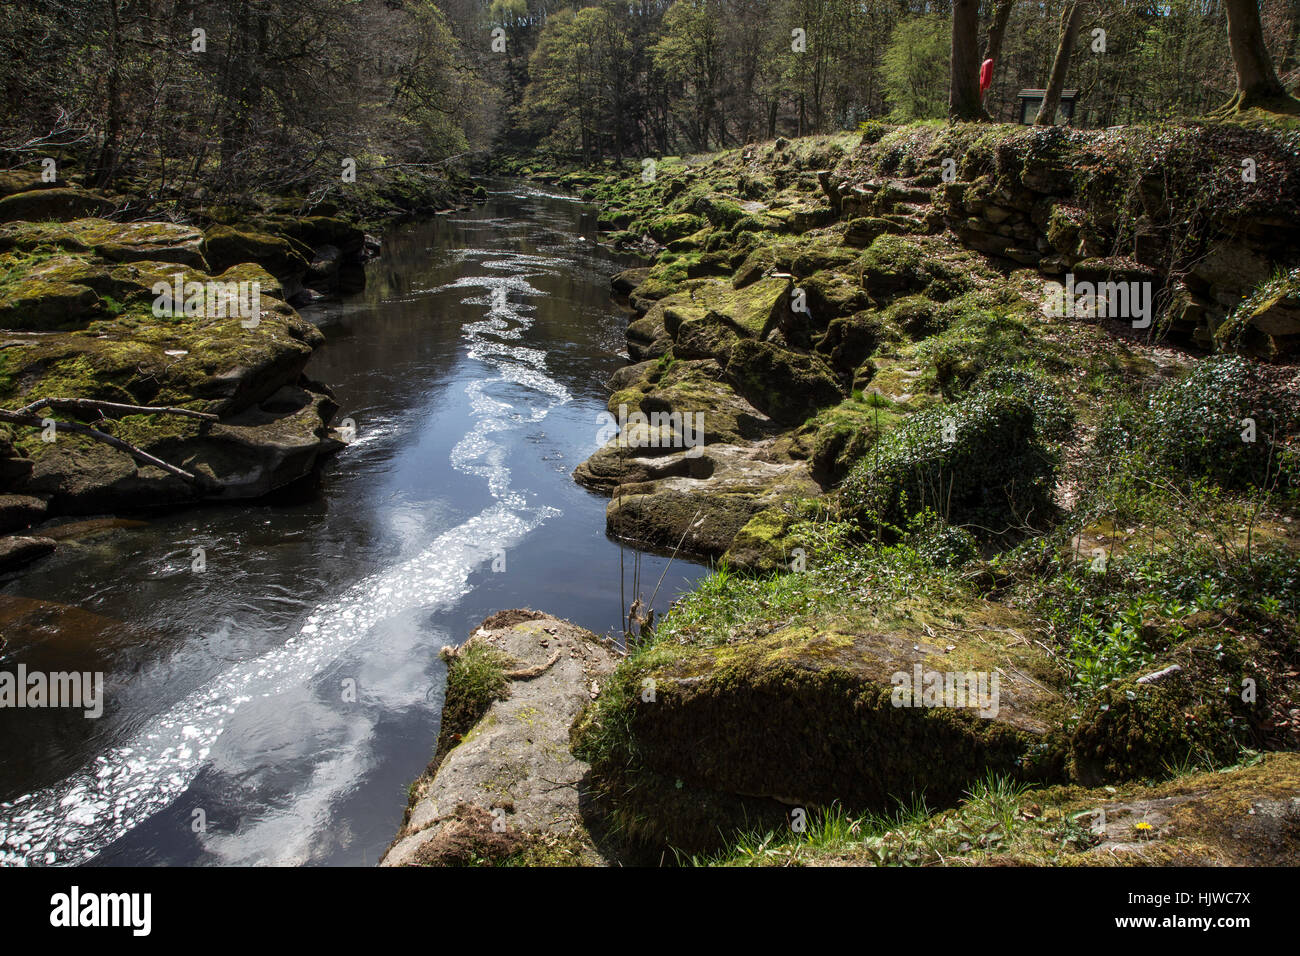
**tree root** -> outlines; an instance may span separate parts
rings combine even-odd
[[[1212,118],[1225,118],[1237,115],[1255,108],[1264,112],[1288,115],[1300,115],[1300,100],[1282,90],[1273,94],[1259,94],[1237,91],[1226,103],[1206,114]]]

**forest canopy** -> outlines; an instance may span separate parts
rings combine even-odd
[[[1240,49],[1292,91],[1300,80],[1300,0],[1073,0],[924,3],[870,0],[608,0],[592,3],[522,0],[27,0],[0,20],[0,168],[26,167],[55,152],[84,164],[87,182],[103,185],[143,170],[159,193],[193,190],[224,196],[246,189],[296,190],[336,180],[349,159],[359,168],[432,168],[452,157],[490,148],[541,149],[571,160],[591,161],[714,149],[762,139],[855,128],[866,122],[974,118],[1013,122],[1019,117],[1018,91],[1056,82],[1078,91],[1075,125],[1103,126],[1201,116],[1242,94]],[[977,95],[972,72],[986,56],[995,60],[990,89]],[[949,91],[949,70],[956,61],[962,92]],[[1235,6],[1241,23],[1230,46],[1229,15]],[[966,100],[954,113],[952,94]]]

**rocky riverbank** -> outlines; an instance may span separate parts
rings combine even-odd
[[[638,246],[649,238],[662,245],[654,265],[615,276],[613,288],[629,305],[628,351],[633,363],[611,380],[610,413],[640,413],[671,428],[687,416],[703,415],[703,448],[684,449],[682,439],[629,432],[611,441],[576,471],[577,481],[612,497],[606,523],[611,534],[653,546],[675,546],[739,566],[772,569],[783,555],[778,540],[792,501],[834,487],[878,435],[912,412],[942,405],[986,381],[997,366],[1039,365],[1053,377],[1086,377],[1119,362],[1156,383],[1161,375],[1140,346],[1156,340],[1219,347],[1288,363],[1300,340],[1300,279],[1280,265],[1300,261],[1300,233],[1295,225],[1300,183],[1287,133],[1210,127],[1092,132],[975,126],[944,129],[926,126],[754,146],[709,157],[661,161],[651,177],[574,173],[558,179],[601,203],[611,242]],[[1066,315],[1051,315],[1047,282],[1147,285],[1152,314],[1139,318],[1111,315],[1096,297]],[[1093,396],[1066,391],[1064,399],[1087,417]],[[1041,490],[1027,489],[1023,506],[1046,510]],[[1254,164],[1251,183],[1242,179],[1243,156]],[[985,337],[1002,355],[980,354]]]
[[[569,726],[601,689],[617,661],[612,649],[593,635],[564,621],[529,610],[499,612],[484,621],[460,647],[443,649],[448,666],[447,693],[435,757],[424,777],[412,784],[408,810],[399,834],[383,858],[382,865],[464,865],[472,863],[597,864],[607,861],[587,825],[582,781],[589,768],[570,753]]]
[[[585,766],[586,827],[618,834],[619,860],[786,863],[1270,863],[1300,860],[1294,787],[1300,736],[1300,575],[1296,252],[1300,181],[1288,132],[1213,126],[1095,131],[924,125],[754,145],[712,156],[664,159],[630,174],[588,171],[550,177],[601,203],[609,243],[659,250],[653,264],[615,276],[611,289],[629,306],[628,365],[612,377],[609,409],[625,428],[576,470],[578,482],[609,497],[607,531],[629,542],[719,560],[718,572],[640,635],[573,724],[568,754]],[[1060,299],[1094,282],[1091,299]]]
[[[0,173],[0,406],[13,412],[0,426],[0,547],[0,571],[19,567],[54,550],[56,540],[42,532],[41,523],[71,515],[135,513],[205,501],[259,498],[309,478],[325,456],[342,446],[348,434],[330,428],[338,409],[328,386],[305,377],[304,368],[324,336],[293,307],[364,286],[364,261],[377,253],[380,241],[330,204],[266,197],[243,207],[194,206],[187,224],[149,216],[147,205],[125,194],[82,188],[74,182],[44,182],[37,173]],[[399,210],[378,195],[360,206],[376,224]],[[452,202],[452,193],[425,202]]]
[[[381,866],[713,864],[844,866],[849,865],[1294,865],[1300,853],[1295,826],[1300,817],[1300,753],[1257,754],[1232,767],[1208,773],[1182,773],[1165,782],[1091,786],[1065,782],[1048,785],[1013,755],[1041,751],[1053,696],[1020,673],[999,694],[1011,708],[980,729],[980,718],[932,710],[928,719],[903,709],[847,707],[863,698],[836,684],[836,664],[854,667],[852,650],[839,640],[840,654],[817,672],[786,671],[804,690],[789,695],[773,685],[752,714],[732,713],[722,694],[693,687],[698,675],[636,686],[639,709],[675,726],[637,731],[663,751],[650,759],[675,761],[666,789],[644,779],[613,795],[579,753],[619,657],[607,643],[571,624],[530,610],[500,612],[484,621],[459,649],[447,648],[448,692],[436,754],[426,774],[412,784],[404,822]],[[930,785],[921,811],[856,821],[832,810],[833,828],[814,822],[815,807],[865,800],[877,806],[919,784]],[[731,769],[752,779],[740,793],[702,792],[693,784],[737,752],[729,737],[749,739],[746,762]],[[892,653],[917,661],[921,656],[894,635]],[[793,789],[783,794],[758,794],[777,776]],[[793,826],[812,826],[807,838],[783,836]],[[875,648],[857,648],[885,663],[880,639]],[[738,845],[718,840],[729,832],[747,834]],[[680,852],[726,846],[721,854]],[[670,842],[645,841],[650,829]],[[637,812],[629,816],[626,801],[635,795]],[[825,646],[838,643],[832,633],[819,638]],[[801,742],[793,752],[782,749],[786,740]],[[707,831],[706,823],[740,830]]]

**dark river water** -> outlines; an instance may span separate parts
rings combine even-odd
[[[625,264],[595,244],[595,208],[527,185],[501,182],[485,206],[393,230],[369,270],[367,290],[337,305],[304,313],[328,335],[308,373],[332,387],[357,439],[325,465],[318,490],[290,501],[185,511],[67,541],[55,555],[0,590],[0,627],[11,642],[0,655],[2,669],[104,671],[106,706],[99,720],[64,710],[0,710],[0,863],[373,865],[397,831],[410,784],[432,757],[446,677],[437,649],[463,640],[482,618],[505,607],[541,608],[604,634],[619,627],[619,547],[604,536],[604,500],[574,485],[570,473],[597,445],[609,374],[623,363],[625,317],[608,297],[608,277]],[[656,608],[661,611],[703,571],[679,559],[671,565]],[[645,556],[642,577],[657,580],[667,560]],[[206,571],[192,570],[194,548],[205,549]]]

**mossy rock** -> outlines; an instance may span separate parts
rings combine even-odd
[[[885,317],[878,312],[862,311],[849,316],[834,319],[828,324],[825,334],[816,341],[816,350],[827,356],[832,367],[842,373],[851,374],[863,366],[882,344],[897,338],[897,331],[890,327]]]
[[[672,348],[673,340],[664,327],[662,304],[656,304],[641,318],[630,323],[626,332],[626,339],[629,356],[634,363],[663,357]]]
[[[692,286],[689,291],[664,300],[664,326],[675,338],[684,323],[712,316],[711,321],[728,324],[738,335],[749,338],[761,338],[772,328],[776,319],[782,314],[787,297],[787,283],[780,279],[767,279],[736,290],[727,282],[715,281],[701,282]]]
[[[864,247],[870,246],[878,237],[887,233],[898,231],[898,227],[889,221],[878,217],[858,217],[849,221],[845,230],[844,239],[845,245]]]
[[[249,223],[264,232],[288,238],[310,249],[331,245],[338,247],[345,256],[353,256],[364,247],[365,233],[359,226],[333,215],[315,214],[306,216],[272,215],[254,218]]]
[[[704,417],[704,440],[706,444],[746,442],[770,437],[776,430],[772,422],[727,383],[722,369],[714,360],[675,360],[662,370],[649,391],[629,396],[617,392],[609,401],[611,412],[617,414],[618,403],[630,397],[630,405],[648,414],[659,412],[690,414],[701,413]]]
[[[765,237],[765,234],[751,234],[755,244],[735,272],[732,279],[734,286],[741,287],[774,272],[790,273],[797,277],[810,276],[820,271],[840,269],[853,262],[857,255],[856,250],[846,249],[831,237],[811,236],[792,238]]]
[[[29,401],[41,397],[85,397],[134,404],[174,405],[228,415],[265,399],[283,386],[295,383],[315,347],[323,341],[321,333],[282,303],[264,298],[264,313],[257,328],[244,328],[239,317],[213,318],[204,315],[155,317],[145,301],[114,317],[93,321],[82,331],[56,335],[39,335],[14,341],[5,353],[11,400]]]
[[[742,207],[735,201],[715,194],[700,195],[691,206],[691,211],[705,218],[715,227],[730,228],[744,218],[746,214]]]
[[[1215,615],[1205,614],[1186,622],[1197,633],[1141,672],[1109,685],[1088,703],[1075,728],[1070,745],[1071,775],[1086,785],[1136,778],[1158,778],[1190,762],[1220,766],[1235,762],[1243,748],[1257,743],[1255,729],[1264,712],[1269,686],[1253,662],[1258,659],[1254,641],[1236,635]]]
[[[575,753],[592,762],[594,779],[612,805],[615,820],[643,843],[698,851],[716,847],[724,833],[780,817],[780,808],[838,805],[852,812],[884,811],[922,791],[931,806],[954,804],[973,782],[995,772],[1023,781],[1060,779],[1059,726],[1063,709],[1059,694],[1044,683],[1047,665],[1006,667],[1010,639],[987,627],[1006,613],[990,607],[973,613],[969,625],[983,640],[965,640],[949,654],[909,626],[877,628],[850,618],[813,621],[719,647],[659,645],[620,666],[599,701],[574,727]],[[902,691],[898,675],[992,672],[1002,665],[995,715],[962,706],[926,706],[919,689],[915,707]]]
[[[845,317],[869,308],[872,304],[867,292],[856,278],[837,271],[822,270],[798,282],[798,287],[803,289],[807,296],[807,303],[811,311],[810,325],[823,330],[831,319]]]
[[[883,321],[899,329],[913,339],[924,338],[944,330],[947,323],[942,320],[940,305],[925,295],[911,295],[895,300],[885,310]]]
[[[935,301],[947,301],[971,288],[970,273],[984,268],[975,255],[957,248],[941,237],[886,234],[876,238],[868,249],[859,256],[854,271],[861,275],[863,283],[876,301],[885,304],[900,294],[922,292]]]
[[[793,516],[782,509],[768,508],[756,514],[736,533],[724,555],[725,562],[732,568],[760,573],[790,570],[793,550],[799,546],[796,540],[790,539],[788,533],[795,520]]]
[[[53,281],[32,277],[7,285],[0,300],[0,328],[23,330],[48,331],[60,329],[81,328],[105,314],[103,303],[93,289],[73,282]]]
[[[55,248],[72,253],[94,253],[110,262],[164,261],[204,271],[209,268],[201,249],[202,233],[190,227],[168,222],[118,223],[103,219],[86,218],[59,222],[16,222],[0,224],[0,252],[12,250],[31,252]]]
[[[1044,796],[1088,824],[1100,839],[1095,846],[1070,858],[1070,863],[1141,866],[1294,866],[1300,854],[1300,755],[1293,753],[1259,754],[1236,767],[1203,773],[1188,774],[1152,787],[1126,787],[1079,793],[1078,788],[1056,788]]]
[[[683,358],[711,358],[725,365],[730,359],[735,343],[741,338],[763,337],[786,311],[787,286],[783,279],[762,280],[737,291],[729,283],[713,281],[694,286],[689,294],[671,296],[663,300],[647,314],[647,318],[662,306],[663,325],[674,341],[674,354]]]
[[[699,216],[688,214],[673,215],[657,217],[647,224],[647,232],[658,242],[667,244],[672,241],[697,233],[705,227],[705,220]]]
[[[618,489],[606,509],[606,530],[610,535],[649,550],[672,551],[680,546],[689,554],[718,556],[725,553],[738,533],[764,505],[748,490],[729,493],[720,489],[708,492],[681,479],[679,484],[667,488],[653,482],[627,484]]]
[[[509,697],[509,683],[505,676],[506,672],[519,666],[519,662],[507,654],[481,642],[469,642],[458,653],[448,658],[446,686],[435,754],[429,770],[435,771],[446,756],[482,718],[494,702]]]
[[[745,339],[737,342],[726,368],[727,377],[744,397],[780,424],[799,425],[819,408],[838,403],[843,397],[840,386],[835,377],[819,358],[782,348],[770,342]]]
[[[42,171],[34,170],[12,169],[0,171],[0,198],[6,197],[19,193],[67,186],[66,181],[58,180],[51,182],[44,182]]]
[[[839,482],[874,445],[882,435],[897,424],[901,416],[889,409],[876,407],[854,399],[850,399],[822,412],[809,422],[807,428],[812,431],[811,467],[813,476],[826,487]]]
[[[206,231],[203,246],[204,253],[212,269],[222,271],[243,263],[257,263],[282,281],[295,281],[305,274],[310,264],[308,256],[300,246],[287,238],[249,229],[242,229],[230,226],[213,226]]]
[[[0,199],[0,222],[21,221],[64,221],[89,217],[102,217],[112,213],[117,207],[116,203],[107,197],[91,191],[71,188],[47,188],[12,194]]]

